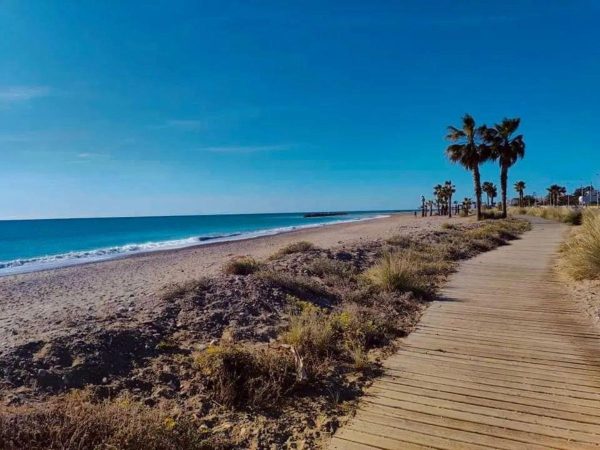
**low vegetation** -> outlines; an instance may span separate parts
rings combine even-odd
[[[260,265],[254,258],[247,256],[241,256],[233,259],[227,262],[223,267],[223,271],[225,274],[236,275],[249,275],[255,272],[260,269]]]
[[[308,241],[298,241],[289,244],[283,247],[276,252],[271,258],[274,259],[282,257],[290,254],[307,252],[316,248],[314,244]]]
[[[600,279],[600,212],[589,209],[584,212],[582,224],[570,237],[564,244],[562,249],[561,268],[564,272],[575,280],[592,279]]]
[[[406,252],[391,252],[385,253],[379,262],[365,273],[365,278],[374,285],[386,291],[411,292],[421,294],[426,292],[428,288],[426,281],[420,275],[422,260],[411,250]]]
[[[560,207],[537,206],[535,207],[524,207],[520,208],[516,207],[510,208],[511,215],[529,215],[546,219],[553,220],[573,225],[581,225],[583,213],[581,209],[578,209],[566,207]]]
[[[133,382],[130,373],[123,386],[143,386],[162,379],[169,384],[162,388],[181,411],[191,411],[195,413],[169,414],[163,406],[150,407],[131,399],[99,401],[75,393],[35,408],[9,407],[0,411],[0,442],[10,442],[2,448],[61,449],[102,448],[136,449],[217,448],[228,439],[234,449],[250,447],[248,430],[272,425],[271,433],[286,435],[271,448],[282,448],[292,432],[311,414],[334,416],[343,412],[342,399],[353,401],[370,378],[378,373],[378,357],[394,348],[398,337],[406,335],[415,324],[424,301],[433,297],[438,286],[455,267],[457,261],[503,244],[529,228],[529,222],[509,219],[446,226],[420,235],[392,237],[385,242],[362,243],[354,249],[321,250],[305,243],[280,252],[277,260],[260,262],[247,258],[235,258],[224,267],[224,274],[210,281],[205,279],[177,287],[169,287],[165,293],[169,314],[188,308],[203,308],[214,299],[219,288],[230,296],[246,296],[248,286],[255,286],[262,295],[247,307],[252,313],[246,317],[236,309],[235,324],[244,319],[258,327],[258,309],[266,308],[268,320],[277,324],[276,333],[267,339],[237,339],[227,335],[209,342],[181,341],[194,335],[195,328],[182,329],[183,321],[171,328],[166,324],[160,341],[153,347],[157,353],[142,361],[144,376],[156,376]],[[294,410],[295,417],[283,426],[281,420],[252,422],[275,411],[280,416]],[[263,442],[266,432],[260,431],[251,438]],[[231,427],[244,420],[235,433]],[[219,310],[212,313],[224,318],[224,312]],[[277,299],[283,309],[275,309]],[[220,426],[227,419],[229,428]],[[225,274],[245,275],[231,278]]]
[[[79,391],[40,405],[25,407],[3,409],[0,415],[0,447],[4,450],[45,450],[50,449],[73,450],[89,449],[152,450],[205,449],[216,448],[194,425],[192,420],[182,416],[178,417],[158,408],[150,408],[126,396],[115,400],[94,401],[87,393]]]

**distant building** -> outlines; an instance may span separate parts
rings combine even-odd
[[[599,190],[592,188],[588,188],[590,189],[585,189],[584,188],[583,193],[584,194],[579,197],[579,204],[583,205],[587,205],[596,204],[599,202],[600,198],[600,190]]]

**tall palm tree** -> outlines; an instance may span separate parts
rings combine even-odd
[[[520,124],[520,118],[504,118],[502,122],[487,130],[484,136],[485,140],[491,149],[491,159],[498,161],[500,166],[500,180],[502,200],[502,217],[507,218],[507,193],[508,169],[515,164],[517,160],[523,158],[525,153],[525,145],[522,135],[513,136]]]
[[[497,189],[496,185],[493,184],[491,190],[490,194],[491,196],[491,205],[493,208],[494,204],[494,199],[496,198],[497,194]]]
[[[524,192],[526,187],[526,183],[523,181],[519,181],[514,184],[515,191],[518,193],[519,197],[519,207],[523,207],[523,202]]]
[[[443,195],[444,197],[443,187],[441,184],[437,184],[434,188],[433,194],[436,200],[436,206],[438,213],[438,215],[442,215],[440,213],[440,206],[443,202]]]
[[[479,166],[490,158],[489,147],[482,142],[482,138],[488,128],[484,127],[476,127],[475,120],[468,113],[462,119],[462,124],[461,128],[449,126],[446,138],[454,143],[448,146],[445,153],[452,162],[460,164],[468,170],[473,171],[473,178],[477,210],[477,219],[481,220],[481,195],[482,197],[480,174]]]
[[[465,197],[463,200],[462,205],[464,212],[465,210],[465,215],[468,216],[470,209],[471,203],[472,205],[472,200],[469,198]]]
[[[548,194],[549,199],[551,206],[558,206],[560,197],[564,195],[566,192],[566,188],[562,186],[555,184],[554,184],[547,188]]]
[[[456,190],[455,186],[451,183],[453,182],[449,180],[444,182],[444,193],[445,195],[448,215],[451,219],[452,215],[452,199],[453,195],[456,191]]]
[[[486,202],[487,206],[490,206],[490,200],[492,197],[492,195],[495,190],[495,185],[491,182],[485,181],[487,182],[483,182],[482,187],[482,191],[487,194],[486,195]]]

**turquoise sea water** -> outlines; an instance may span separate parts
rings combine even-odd
[[[175,248],[227,240],[240,239],[278,233],[299,228],[319,226],[346,221],[363,220],[389,214],[386,210],[385,211],[351,212],[346,215],[338,216],[305,218],[303,213],[177,216],[155,217],[63,219],[0,221],[0,275],[19,273],[118,257],[129,254]]]

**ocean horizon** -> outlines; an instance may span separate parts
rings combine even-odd
[[[339,215],[305,217],[310,212],[280,213],[164,216],[79,218],[6,220],[0,221],[0,276],[16,274],[63,267],[90,262],[113,259],[133,254],[180,248],[211,243],[251,238],[277,234],[298,229],[323,226],[331,224],[372,219],[395,213],[409,212],[409,210],[377,210],[373,211],[349,211]]]

